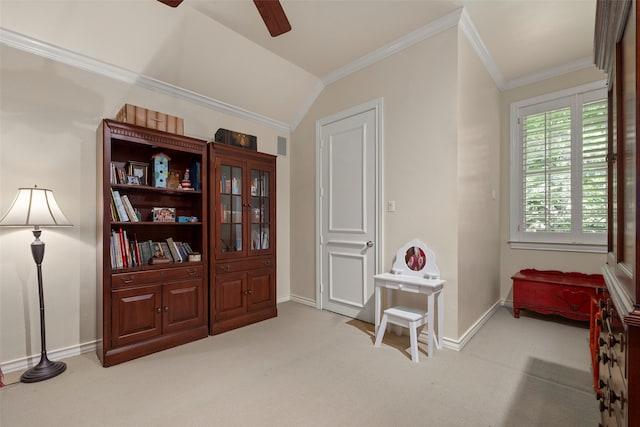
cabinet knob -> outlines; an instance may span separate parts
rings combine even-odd
[[[264,263],[265,266],[271,266],[272,262],[271,260],[265,260]]]
[[[620,351],[624,351],[624,337],[621,333],[618,339],[614,334],[609,334],[609,345],[610,347],[614,347],[619,344],[620,344]]]
[[[604,412],[607,408],[607,407],[603,400],[600,400],[599,407],[600,412]]]
[[[156,310],[157,313],[161,313],[161,307],[157,307]]]
[[[167,306],[165,306],[164,309],[165,312],[168,312],[169,311],[169,307]]]
[[[610,390],[609,393],[609,399],[610,403],[613,403],[621,399],[620,398],[615,392],[616,391]]]

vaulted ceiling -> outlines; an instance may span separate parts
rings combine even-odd
[[[321,78],[369,53],[386,45],[463,7],[505,82],[519,79],[526,76],[591,60],[595,19],[596,0],[281,0],[293,30],[275,38],[270,37],[252,1],[237,1],[184,0],[182,7],[192,7],[252,41]]]
[[[313,98],[325,85],[361,66],[414,41],[459,23],[480,54],[498,87],[505,89],[577,69],[591,66],[596,0],[281,0],[293,30],[275,38],[270,36],[251,0],[184,0],[178,8],[171,8],[155,0],[1,0],[0,5],[0,41],[4,44],[73,62],[98,61],[90,66],[97,72],[106,72],[116,65],[123,75],[127,72],[184,90],[195,97],[246,111],[283,128],[293,127]]]

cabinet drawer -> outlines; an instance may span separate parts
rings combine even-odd
[[[122,288],[134,286],[143,284],[156,283],[160,282],[163,276],[161,271],[147,271],[143,272],[126,273],[116,274],[112,275],[112,288]]]
[[[420,292],[420,287],[417,285],[405,283],[388,283],[386,287],[386,288],[393,289],[402,290],[402,291],[418,293]]]
[[[188,266],[177,268],[138,272],[115,274],[112,277],[112,288],[116,289],[135,286],[139,285],[165,282],[185,279],[198,278],[202,277],[203,273],[203,269],[200,264],[195,266]]]
[[[222,274],[242,271],[259,269],[262,268],[273,267],[274,265],[273,259],[269,258],[265,259],[234,262],[220,262],[216,263],[215,270],[216,274]]]

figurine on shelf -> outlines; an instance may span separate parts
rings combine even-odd
[[[170,157],[165,154],[161,152],[152,156],[153,164],[153,186],[160,188],[167,188],[167,180],[169,176],[169,165]]]
[[[180,189],[180,181],[179,174],[175,172],[170,172],[167,182],[167,188],[172,189]]]
[[[191,189],[191,182],[189,178],[190,176],[190,170],[188,167],[185,171],[183,179],[180,182],[182,189]]]

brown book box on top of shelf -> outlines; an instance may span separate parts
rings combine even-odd
[[[153,155],[162,152],[171,157],[169,169],[183,171],[197,163],[203,179],[207,176],[207,141],[110,120],[103,120],[97,131],[97,312],[98,356],[104,366],[109,366],[208,336],[208,227],[207,180],[201,179],[201,190],[157,188],[150,185],[132,184],[114,179],[112,164],[124,164],[128,162],[149,163]],[[152,213],[156,208],[167,208],[178,217],[191,218],[188,222],[159,222],[153,220]],[[170,244],[174,245],[163,258],[168,258],[174,262],[149,263],[148,257],[164,255],[159,252]],[[200,261],[190,261],[186,251],[201,253]]]

